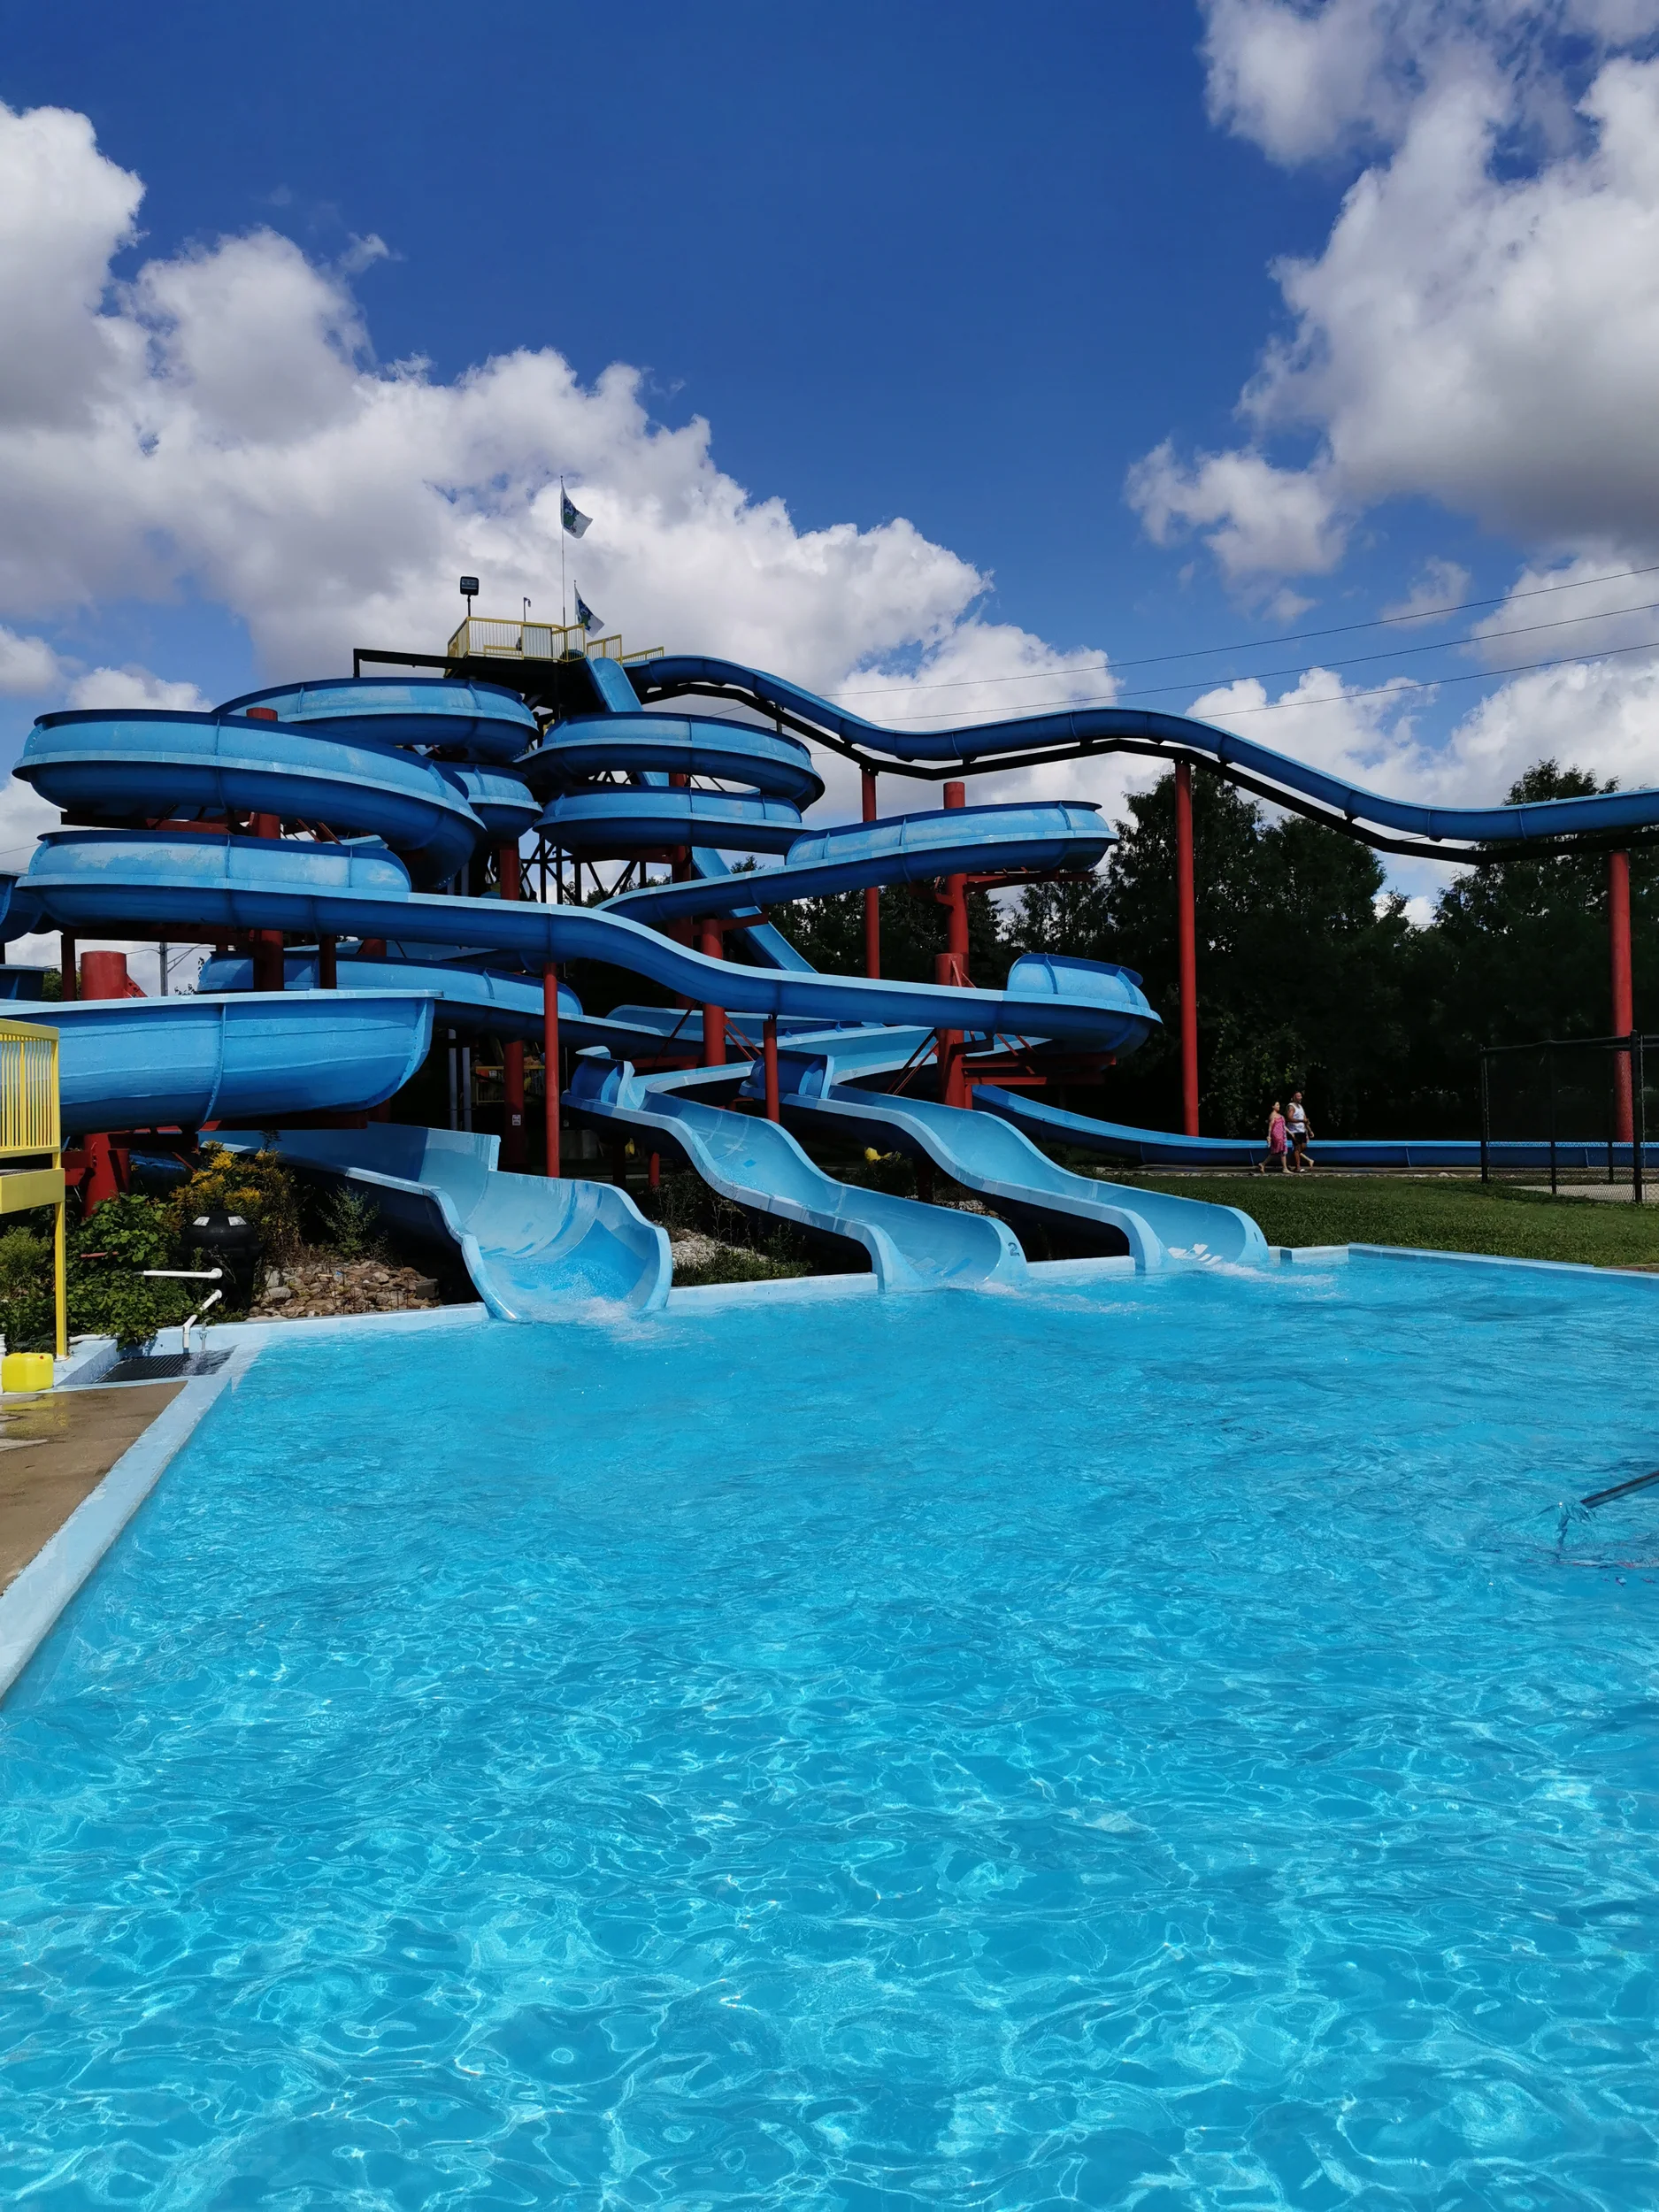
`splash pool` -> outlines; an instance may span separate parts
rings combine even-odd
[[[1263,1278],[1114,1279],[1037,1294],[765,1305],[707,1300],[618,1331],[485,1326],[438,1337],[283,1337],[215,1409],[0,1711],[0,2198],[49,2207],[1630,2207],[1659,2198],[1659,1504],[1649,1493],[1555,1545],[1555,1501],[1659,1461],[1655,1287],[1517,1270],[1361,1263]]]

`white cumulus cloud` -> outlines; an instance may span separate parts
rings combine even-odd
[[[1354,179],[1321,253],[1277,267],[1293,329],[1269,345],[1240,405],[1249,435],[1235,451],[1187,456],[1161,445],[1131,472],[1128,495],[1156,541],[1201,533],[1233,582],[1328,572],[1358,517],[1388,499],[1425,497],[1525,543],[1601,556],[1622,565],[1659,544],[1659,61],[1614,48],[1650,43],[1659,27],[1656,0],[1330,0],[1317,8],[1276,0],[1211,0],[1207,11],[1210,96],[1216,111],[1282,161],[1325,154],[1360,128],[1386,149]],[[1312,454],[1288,465],[1273,458],[1274,438],[1313,434]]]
[[[37,636],[19,634],[0,624],[0,695],[26,696],[42,695],[52,689],[60,681],[61,669],[57,654],[45,641]]]
[[[560,549],[557,480],[567,475],[595,521],[572,565],[585,597],[634,644],[704,649],[785,668],[820,687],[891,653],[936,650],[969,616],[985,580],[905,520],[800,531],[781,500],[754,497],[716,465],[705,421],[669,429],[649,417],[639,373],[618,364],[586,387],[554,349],[519,349],[441,382],[420,362],[380,365],[349,280],[385,250],[371,238],[325,269],[270,227],[151,260],[119,282],[113,257],[132,243],[142,186],[98,149],[87,119],[64,111],[0,111],[0,609],[19,618],[51,616],[117,595],[169,599],[187,588],[243,620],[273,680],[339,670],[355,643],[441,647],[458,611],[455,579],[465,571],[483,578],[480,612],[557,614]]]
[[[130,664],[122,668],[99,667],[81,675],[69,686],[68,703],[73,709],[134,708],[194,711],[205,710],[211,703],[192,681],[163,680],[142,667]]]

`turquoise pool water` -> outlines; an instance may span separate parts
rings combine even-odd
[[[1034,2208],[1635,2208],[1659,2200],[1659,1497],[1602,1514],[1555,1555],[1555,1501],[1659,1462],[1655,1290],[1502,1271],[1356,1263],[1348,1270],[676,1315],[618,1331],[499,1328],[385,1338],[280,1339],[209,1419],[0,1714],[0,2200],[39,2207]]]

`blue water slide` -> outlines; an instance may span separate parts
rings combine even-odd
[[[929,730],[876,725],[779,677],[723,658],[679,654],[641,664],[632,672],[635,692],[649,702],[710,689],[761,711],[780,714],[857,747],[905,762],[960,763],[965,767],[993,768],[999,756],[1086,745],[1091,752],[1166,748],[1311,802],[1332,817],[1411,834],[1426,841],[1478,845],[1522,844],[1565,835],[1618,833],[1659,826],[1659,790],[1648,788],[1486,808],[1427,806],[1372,792],[1272,749],[1186,716],[1133,708],[1087,707]]]
[[[360,956],[338,958],[336,988],[356,994],[414,993],[433,1002],[434,1033],[447,1028],[469,1040],[485,1034],[540,1044],[545,1029],[541,980],[439,962],[406,959],[375,960]],[[665,1048],[701,1054],[702,1016],[698,1010],[621,1007],[605,1018],[587,1015],[569,985],[558,985],[560,1039],[580,1048],[602,1046],[623,1057]],[[246,957],[224,954],[204,963],[197,988],[209,993],[243,993],[254,987],[254,963]],[[303,951],[284,956],[284,988],[309,992],[318,988],[318,955]]]
[[[786,853],[802,834],[798,808],[785,801],[722,792],[651,786],[606,786],[576,792],[551,799],[541,816],[541,825],[563,849],[584,857],[623,857],[696,845],[747,851]]]
[[[444,764],[436,771],[459,793],[488,833],[489,843],[516,843],[536,826],[542,806],[517,775],[493,769],[481,769]]]
[[[765,920],[759,908],[745,904],[726,909],[726,918],[746,925],[730,933],[759,964],[803,973],[818,972],[813,963],[778,928]],[[689,856],[693,872],[699,879],[724,879],[734,873],[721,854],[710,848],[692,847]]]
[[[979,1084],[972,1088],[975,1109],[1001,1118],[1040,1142],[1080,1149],[1148,1166],[1251,1171],[1268,1157],[1265,1135],[1253,1140],[1190,1137],[1085,1118],[992,1084]],[[1471,1170],[1483,1164],[1479,1140],[1317,1140],[1310,1148],[1319,1166],[1358,1170]],[[1629,1172],[1632,1146],[1561,1140],[1555,1149],[1557,1168],[1600,1171],[1610,1164]],[[1493,1141],[1489,1163],[1500,1171],[1549,1170],[1551,1148],[1544,1141]],[[1659,1142],[1643,1146],[1643,1161],[1659,1163]]]
[[[1094,805],[1064,802],[1033,802],[894,816],[796,835],[781,866],[730,877],[713,891],[703,882],[663,883],[627,892],[607,902],[606,911],[661,925],[691,915],[726,914],[874,885],[927,881],[957,872],[1092,870],[1117,840]]]
[[[826,1061],[791,1051],[779,1055],[785,1120],[804,1133],[825,1129],[865,1144],[884,1143],[930,1161],[958,1185],[984,1197],[1018,1224],[1030,1222],[1071,1240],[1084,1239],[1107,1250],[1128,1250],[1140,1270],[1156,1269],[1167,1256],[1178,1260],[1264,1265],[1270,1255],[1258,1225],[1237,1209],[1120,1187],[1074,1174],[1057,1166],[1014,1127],[991,1116],[825,1080]],[[761,1094],[753,1074],[745,1087],[750,1095]]]
[[[495,1317],[507,1321],[566,1320],[585,1307],[620,1307],[640,1314],[658,1310],[667,1296],[672,1269],[664,1231],[645,1220],[626,1194],[608,1184],[531,1177],[496,1171],[497,1137],[380,1124],[362,1131],[276,1131],[273,1148],[292,1165],[372,1196],[387,1222],[429,1240],[446,1240],[457,1247],[480,1297]],[[236,1148],[257,1148],[267,1141],[259,1132],[221,1132],[216,1140]]]
[[[316,737],[380,749],[416,747],[459,762],[510,764],[534,741],[538,727],[534,715],[518,695],[497,687],[446,678],[396,680],[343,679],[279,686],[247,694],[223,704],[217,711],[227,716],[269,717],[284,726],[297,726]]]
[[[607,773],[681,774],[747,784],[759,795],[784,800],[798,810],[822,798],[825,787],[805,745],[793,737],[714,718],[641,714],[625,719],[613,716],[580,718],[554,725],[538,749],[523,755],[515,768],[533,791],[549,800]]]
[[[304,735],[228,714],[143,710],[56,712],[38,718],[13,772],[50,803],[81,818],[116,823],[263,811],[379,837],[398,854],[418,880],[434,883],[448,879],[470,858],[487,829],[463,788],[422,759]]]
[[[858,1025],[878,1022],[1064,1039],[1114,1052],[1133,1049],[1157,1025],[1157,1018],[1125,972],[1116,972],[1097,995],[1078,1001],[1012,989],[1002,993],[762,968],[707,958],[625,917],[603,910],[413,893],[403,868],[388,851],[197,833],[190,836],[90,830],[53,832],[41,841],[26,876],[4,887],[0,935],[19,935],[46,918],[53,926],[82,934],[215,936],[246,929],[277,929],[296,936],[376,937],[418,943],[476,945],[515,955],[532,968],[578,957],[603,961],[639,973],[695,1003],[710,1002],[739,1013],[788,1015]]]
[[[64,1128],[73,1133],[164,1126],[199,1127],[207,1121],[257,1117],[263,1120],[319,1110],[363,1111],[390,1097],[419,1071],[431,1043],[432,1001],[403,992],[365,995],[345,1003],[334,993],[273,993],[55,1003],[42,1018],[58,1030],[61,1109]]]
[[[630,1064],[587,1052],[577,1057],[565,1102],[594,1127],[613,1126],[647,1137],[652,1149],[685,1161],[715,1192],[750,1211],[862,1246],[884,1293],[1016,1284],[1025,1277],[1025,1259],[1014,1235],[998,1220],[842,1185],[820,1171],[786,1129],[765,1119],[711,1106],[664,1087],[642,1083]]]

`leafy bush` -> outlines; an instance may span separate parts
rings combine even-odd
[[[204,1146],[200,1166],[176,1191],[169,1204],[174,1235],[188,1247],[190,1224],[199,1217],[218,1209],[242,1217],[258,1230],[265,1251],[275,1257],[290,1256],[301,1240],[300,1213],[295,1177],[276,1154],[263,1150],[256,1154],[236,1153],[212,1143]]]
[[[373,1253],[379,1242],[380,1210],[373,1196],[344,1187],[329,1194],[318,1209],[326,1240],[342,1259],[357,1259]]]
[[[90,1217],[72,1226],[67,1237],[67,1306],[71,1334],[113,1334],[124,1352],[151,1342],[161,1328],[180,1323],[191,1310],[193,1284],[144,1280],[142,1269],[179,1263],[169,1210],[154,1200],[134,1195],[111,1199]],[[51,1235],[19,1225],[0,1236],[0,1325],[10,1349],[51,1349],[55,1337]]]
[[[112,1197],[70,1231],[68,1240],[68,1306],[71,1333],[113,1334],[123,1354],[150,1345],[162,1328],[183,1322],[205,1286],[184,1282],[145,1280],[142,1270],[180,1265],[179,1244],[168,1204],[136,1194]],[[50,1297],[50,1248],[46,1279]]]
[[[812,1272],[805,1262],[782,1260],[764,1254],[726,1246],[707,1260],[691,1266],[676,1263],[673,1280],[678,1287],[691,1287],[721,1284],[799,1278]]]

